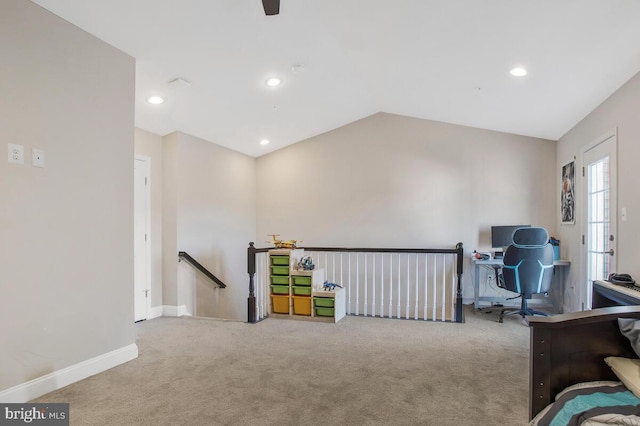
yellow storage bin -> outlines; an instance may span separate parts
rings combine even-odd
[[[270,255],[272,265],[280,265],[289,266],[290,258],[289,256],[277,255],[272,255],[271,257]]]
[[[293,313],[297,315],[303,315],[310,316],[312,311],[311,310],[311,299],[307,297],[297,297],[293,296]]]
[[[289,314],[289,302],[290,296],[285,296],[271,295],[272,303],[272,312],[275,313]]]
[[[304,286],[310,286],[311,284],[311,276],[302,276],[292,275],[293,284],[295,285]]]

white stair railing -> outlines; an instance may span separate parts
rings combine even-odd
[[[455,249],[358,249],[336,248],[304,248],[304,254],[312,257],[315,267],[324,269],[327,281],[341,285],[346,293],[347,314],[363,316],[436,321],[463,322],[461,288],[463,247],[459,242]],[[249,310],[255,309],[255,321],[249,316],[249,322],[255,322],[268,316],[270,300],[268,249],[256,249],[251,245],[249,249],[249,265],[253,251],[255,270],[255,277],[250,279],[254,285],[255,308],[252,308],[251,283],[250,287]]]

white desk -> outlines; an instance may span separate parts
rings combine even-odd
[[[473,259],[474,267],[474,275],[473,279],[474,291],[474,308],[479,310],[481,301],[496,303],[505,303],[507,298],[498,296],[480,296],[480,267],[490,268],[494,270],[499,269],[504,265],[503,259],[491,259],[485,260]],[[564,288],[566,277],[566,269],[570,266],[570,262],[566,260],[556,260],[554,263],[554,276],[550,292],[553,296],[552,299],[555,310],[561,311],[562,305],[562,298],[564,294]],[[552,291],[557,288],[560,291]],[[497,280],[497,273],[495,275]]]

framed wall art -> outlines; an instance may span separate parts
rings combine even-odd
[[[575,161],[573,160],[562,166],[561,177],[561,224],[575,224],[575,198],[574,194],[575,184]]]

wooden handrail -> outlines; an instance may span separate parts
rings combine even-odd
[[[226,284],[225,284],[218,278],[203,266],[187,253],[183,251],[178,252],[179,261],[183,259],[189,262],[193,266],[214,282],[221,288],[226,288]]]

